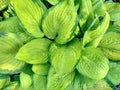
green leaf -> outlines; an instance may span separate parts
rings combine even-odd
[[[35,39],[29,42],[22,47],[20,49],[16,56],[17,59],[24,61],[31,64],[42,64],[47,63],[48,59],[48,52],[49,46],[51,42],[51,41],[45,38],[38,38],[40,39]]]
[[[22,40],[24,44],[25,43],[31,40],[33,38],[26,32],[25,31],[25,30],[21,24],[17,16],[13,16],[15,17],[12,17],[1,22],[0,23],[0,32],[6,32],[15,33],[21,40],[21,42]]]
[[[105,13],[105,9],[103,0],[92,0],[93,9],[94,13],[98,15],[99,16],[103,16]]]
[[[15,11],[20,20],[29,33],[33,35],[35,37],[43,37],[44,35],[42,31],[41,30],[40,26],[42,17],[45,12],[45,10],[46,10],[44,6],[40,0],[39,1],[33,0],[23,0],[25,1],[18,0],[14,0],[14,5]]]
[[[102,51],[99,50],[101,49],[94,48],[88,47],[90,48],[86,48],[82,51],[82,55],[79,62],[77,66],[77,70],[84,75],[93,79],[99,80],[105,77],[109,69],[108,63],[108,59],[103,55]]]
[[[50,69],[50,64],[35,64],[32,66],[32,70],[35,74],[44,75],[48,75],[49,67]]]
[[[84,46],[88,46],[97,47],[99,43],[106,31],[109,25],[109,22],[110,18],[108,13],[106,11],[105,17],[103,19],[102,23],[100,23],[100,24],[96,29],[92,30],[87,30],[84,35],[83,42],[83,43]]]
[[[33,76],[33,90],[48,90],[46,89],[47,87],[47,76],[43,76],[35,74]]]
[[[27,90],[32,84],[32,79],[30,75],[23,72],[20,74],[20,86],[21,86],[23,90]]]
[[[2,88],[10,83],[10,79],[9,75],[0,75],[0,89],[2,89]]]
[[[49,72],[48,79],[47,90],[65,90],[66,87],[73,81],[75,74],[76,73],[72,72],[64,77],[58,77],[60,76],[56,73],[54,68],[52,67],[51,67]]]
[[[120,69],[119,71],[120,67],[120,64],[115,62],[110,62],[110,69],[107,75],[107,77],[114,85],[118,85],[120,82]]]
[[[84,29],[83,32],[87,26],[88,29],[88,27],[92,22],[94,18],[93,10],[91,0],[87,0],[87,2],[86,2],[83,0],[79,0],[80,2],[79,1],[80,5],[79,16],[79,23],[82,29]],[[89,19],[89,22],[86,21]],[[85,28],[84,26],[85,24]]]
[[[15,60],[15,55],[16,55],[20,47],[23,45],[19,38],[14,34],[12,33],[1,33],[0,31],[0,73],[6,74],[10,74],[15,73],[19,71],[23,68],[24,64],[24,62],[20,61],[16,59]]]
[[[99,42],[99,46],[104,53],[109,59],[114,60],[120,60],[120,33],[114,30],[113,31],[107,32],[104,36],[100,43]]]
[[[31,65],[26,65],[26,66],[20,74],[20,86],[22,89],[23,90],[30,90],[28,89],[32,86],[33,80],[32,81],[33,78],[33,73],[31,69]]]
[[[71,40],[74,36],[76,30],[77,24],[77,11],[74,5],[74,0],[65,0],[60,3],[56,5],[49,9],[47,14],[45,16],[43,20],[42,25],[43,31],[45,35],[46,36],[51,39],[55,39],[56,42],[60,44],[64,44]]]
[[[77,39],[73,39],[72,41],[65,45],[63,45],[61,46],[54,43],[51,45],[50,50],[50,54],[51,58],[50,58],[52,66],[54,67],[58,75],[63,76],[73,71],[75,67],[75,66],[79,60],[81,52],[81,48],[82,46],[79,40]]]
[[[109,2],[105,3],[105,5],[106,9],[110,15],[110,19],[111,21],[115,21],[120,20],[120,11],[119,7],[120,9],[120,4],[118,3]]]
[[[17,81],[13,82],[12,81],[9,85],[5,86],[2,90],[18,90],[19,85]]]

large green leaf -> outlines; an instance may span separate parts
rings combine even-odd
[[[24,62],[20,61],[16,59],[15,60],[15,55],[16,55],[19,49],[22,45],[22,41],[20,41],[20,40],[15,34],[11,33],[1,33],[0,31],[0,73],[15,73],[19,71],[20,71],[20,69],[24,66]]]
[[[49,46],[51,42],[51,41],[45,38],[38,38],[40,39],[35,39],[29,42],[22,47],[20,49],[16,56],[17,59],[24,61],[31,64],[42,64],[47,63],[48,59],[48,52]]]
[[[33,90],[48,90],[46,89],[47,87],[47,76],[45,76],[34,74],[33,77]]]
[[[54,67],[58,75],[62,76],[67,74],[73,71],[75,67],[76,63],[77,64],[81,54],[81,46],[82,46],[79,40],[77,39],[73,39],[72,41],[65,45],[60,46],[54,43],[51,45],[50,50],[50,54],[51,58],[50,58],[52,66]]]
[[[103,51],[108,58],[112,60],[120,60],[120,32],[118,32],[114,30],[113,31],[107,32],[104,36],[100,43],[99,42],[99,46]]]
[[[19,35],[19,37],[23,42],[24,43],[25,43],[31,40],[33,38],[26,32],[25,31],[25,30],[21,24],[17,16],[13,16],[15,17],[12,17],[3,21],[0,22],[0,32],[8,32],[15,33],[18,37]]]
[[[78,71],[86,76],[87,76],[93,79],[99,80],[105,77],[109,69],[108,63],[108,59],[105,57],[100,49],[94,48],[88,47],[90,48],[86,48],[82,51],[82,55],[79,62],[77,66],[77,69]]]
[[[47,90],[65,90],[66,87],[73,81],[75,74],[76,73],[72,72],[64,77],[58,77],[60,76],[56,73],[54,68],[52,67],[51,67],[49,72],[48,79]]]
[[[88,46],[97,47],[99,43],[106,31],[109,25],[109,22],[110,18],[108,13],[106,12],[105,16],[100,24],[96,29],[92,30],[87,30],[84,35],[83,41],[83,45],[86,46]]]
[[[15,11],[20,20],[29,33],[30,33],[35,37],[43,37],[44,35],[42,31],[41,30],[40,26],[42,17],[45,11],[45,7],[44,6],[40,0],[39,1],[37,0],[23,0],[25,1],[19,0],[14,0],[14,5]]]
[[[114,85],[118,85],[120,82],[120,69],[119,71],[120,67],[120,63],[111,62],[110,65],[110,69],[107,75],[107,77]]]
[[[64,44],[72,39],[74,36],[77,25],[77,11],[74,5],[74,0],[63,0],[62,2],[56,5],[49,9],[47,14],[45,16],[43,20],[42,25],[43,31],[47,37],[51,39],[55,39],[56,42],[60,44]]]
[[[42,75],[48,75],[49,67],[50,69],[50,64],[35,64],[32,66],[32,70],[35,74]]]

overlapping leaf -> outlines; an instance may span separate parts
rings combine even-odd
[[[65,90],[66,87],[71,83],[74,78],[75,74],[76,73],[72,72],[64,77],[59,77],[59,75],[58,75],[53,67],[51,67],[49,72],[48,79],[47,90]]]
[[[25,43],[31,40],[33,37],[31,36],[27,33],[25,31],[24,26],[23,28],[17,16],[13,16],[15,17],[12,17],[6,20],[0,22],[0,31],[3,32],[8,32],[15,33],[18,37],[19,35],[19,37],[23,42],[24,43]]]
[[[24,61],[31,64],[42,64],[47,63],[48,59],[48,52],[49,46],[51,42],[51,41],[45,38],[38,38],[40,39],[35,39],[29,42],[22,47],[20,49],[16,56],[17,59]]]
[[[99,46],[103,51],[108,58],[112,60],[120,60],[120,33],[115,31],[114,29],[113,31],[107,32],[104,36],[99,45]]]
[[[108,13],[106,12],[105,16],[102,22],[103,23],[99,23],[101,24],[94,30],[87,30],[84,35],[83,41],[83,45],[86,46],[88,46],[97,47],[99,43],[106,31],[109,25],[109,22],[110,18]]]
[[[81,54],[81,46],[82,46],[79,40],[77,39],[72,40],[70,43],[69,43],[66,45],[64,45],[60,46],[54,43],[51,45],[50,50],[50,54],[51,58],[50,58],[52,66],[54,67],[58,75],[62,76],[67,74],[73,71],[75,67],[75,66],[78,62]]]
[[[36,74],[43,75],[47,75],[50,67],[50,64],[34,64],[32,67],[32,71]]]
[[[15,55],[16,55],[19,49],[22,45],[22,42],[20,40],[15,34],[11,33],[0,33],[0,73],[13,73],[17,72],[24,66],[24,62],[20,61],[16,59],[15,60]]]
[[[33,90],[47,90],[47,76],[43,76],[35,74],[33,76]]]
[[[107,77],[114,85],[118,85],[120,82],[120,72],[119,67],[120,69],[120,64],[119,63],[111,62],[110,65],[110,69],[107,75]]]
[[[88,47],[90,48],[86,48],[82,51],[82,55],[79,62],[77,66],[77,69],[78,71],[86,76],[87,76],[93,79],[99,80],[105,77],[109,69],[108,63],[108,59],[106,58],[102,52],[102,51],[99,50],[101,49],[94,48]]]
[[[44,35],[42,31],[41,30],[40,26],[42,17],[45,12],[45,7],[40,0],[39,1],[37,0],[32,1],[34,0],[23,0],[25,1],[19,0],[14,0],[14,5],[15,11],[20,20],[29,33],[30,33],[35,37],[43,37]]]
[[[60,44],[64,44],[72,39],[74,36],[75,31],[77,26],[77,21],[76,23],[77,17],[77,11],[74,5],[74,0],[63,0],[62,2],[56,5],[49,9],[48,13],[45,16],[43,20],[42,25],[43,31],[47,37],[51,39],[55,39],[56,42]]]

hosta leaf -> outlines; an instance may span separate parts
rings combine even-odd
[[[35,0],[23,0],[25,1],[18,0],[14,0],[14,5],[15,11],[20,20],[29,33],[30,33],[35,37],[42,37],[44,36],[43,32],[42,32],[40,27],[42,16],[43,15],[45,11],[45,7],[44,6],[40,0],[39,1]]]
[[[46,89],[47,87],[47,76],[43,76],[35,74],[33,76],[33,90],[48,90]]]
[[[103,0],[90,0],[92,1],[93,9],[94,13],[100,16],[103,16],[105,13],[105,9]]]
[[[10,79],[9,75],[0,75],[0,89],[1,89],[5,86],[10,83]]]
[[[31,64],[43,64],[47,62],[48,60],[48,49],[51,42],[51,41],[45,38],[41,38],[39,39],[35,39],[31,41],[26,44],[21,48],[20,49],[16,56],[17,59],[24,61]]]
[[[32,79],[33,73],[31,69],[31,65],[26,65],[26,66],[20,74],[20,86],[22,89],[23,90],[29,90],[30,86],[31,87],[33,80]]]
[[[96,81],[95,84],[91,87],[89,87],[83,90],[113,90],[108,83],[104,80],[98,80],[100,81]]]
[[[17,72],[24,66],[24,62],[20,61],[16,59],[15,60],[15,56],[19,49],[22,45],[22,42],[20,40],[15,34],[11,33],[0,33],[0,72],[3,73],[13,73]]]
[[[72,72],[64,77],[58,77],[60,76],[56,73],[54,68],[52,67],[51,67],[49,72],[48,79],[47,90],[65,90],[66,87],[71,83],[74,78],[75,74],[76,73]]]
[[[109,69],[108,63],[108,59],[103,55],[102,51],[99,50],[101,49],[94,48],[88,47],[90,48],[86,48],[82,51],[82,55],[79,62],[77,66],[77,69],[78,71],[86,76],[90,77],[90,78],[98,80],[104,78],[106,75]]]
[[[32,39],[32,38],[29,34],[24,31],[25,30],[22,26],[20,22],[21,21],[19,21],[17,16],[13,16],[15,17],[12,17],[8,19],[1,22],[0,23],[0,31],[3,32],[8,32],[15,33],[18,37],[19,35],[19,37],[23,42],[24,43],[25,43]]]
[[[73,71],[75,67],[75,66],[77,63],[80,57],[81,51],[81,46],[82,46],[79,40],[77,39],[72,40],[70,43],[69,43],[65,45],[60,46],[56,44],[53,43],[51,46],[50,50],[51,62],[52,65],[55,69],[58,75],[62,76],[67,74]]]
[[[102,39],[99,45],[101,47],[115,50],[120,50],[120,33],[118,32],[112,31],[114,32],[107,32]]]
[[[27,90],[32,84],[32,79],[30,75],[23,72],[20,74],[20,86],[21,86],[23,90]]]
[[[109,15],[106,11],[106,14],[101,24],[94,30],[87,30],[85,33],[83,40],[83,44],[84,46],[88,46],[97,47],[99,43],[107,29],[109,24],[109,18],[110,20]]]
[[[120,70],[119,70],[120,68],[120,64],[113,62],[111,62],[110,65],[110,69],[107,75],[107,77],[114,85],[118,85],[120,82]]]
[[[55,39],[56,42],[60,44],[64,44],[72,39],[76,30],[77,24],[76,19],[77,21],[77,11],[74,5],[74,0],[63,0],[62,2],[56,5],[49,9],[48,13],[45,16],[43,20],[42,25],[43,31],[47,37],[51,39]]]
[[[92,22],[94,18],[93,10],[91,0],[87,0],[87,2],[86,2],[83,0],[79,0],[80,2],[79,1],[80,5],[79,16],[79,23],[82,28],[83,29],[88,28],[88,27]],[[89,22],[86,21],[89,19]],[[85,27],[84,28],[84,26],[85,26]]]
[[[8,5],[10,1],[11,0],[0,0],[0,11],[6,8]]]
[[[120,4],[118,3],[109,2],[105,3],[105,5],[106,9],[110,15],[110,17],[111,21],[115,21],[120,20],[120,11],[119,7],[120,9]]]
[[[36,74],[43,75],[47,75],[50,67],[50,64],[34,64],[32,67],[32,71]]]
[[[54,5],[63,0],[47,0],[50,4]]]
[[[1,90],[18,90],[19,85],[18,82],[14,81],[16,82],[12,82],[8,85],[6,86]]]
[[[107,32],[104,36],[100,43],[99,42],[99,46],[103,51],[108,58],[114,60],[120,60],[120,33],[118,32],[113,31],[111,32]]]

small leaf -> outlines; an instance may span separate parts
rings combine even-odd
[[[47,90],[65,90],[66,87],[73,81],[75,74],[76,73],[72,72],[64,77],[58,77],[60,76],[56,73],[54,68],[52,67],[51,67],[49,72],[48,79]]]
[[[17,59],[24,61],[31,64],[42,64],[47,63],[48,59],[48,52],[49,46],[51,42],[51,41],[45,38],[38,38],[40,39],[35,39],[29,42],[22,47],[20,49],[16,56]]]
[[[33,73],[31,69],[31,65],[26,65],[26,66],[20,74],[20,86],[22,89],[23,90],[29,90],[29,89],[32,85],[33,79],[32,81],[33,75]]]
[[[88,47],[90,48],[86,48],[82,51],[82,55],[79,62],[77,66],[77,70],[84,75],[93,79],[99,80],[105,77],[109,69],[108,63],[108,59],[103,55],[102,51],[99,50],[101,49],[94,48]]]
[[[75,66],[77,63],[80,57],[81,51],[81,46],[82,46],[79,40],[77,39],[73,39],[71,42],[65,45],[60,46],[56,44],[53,43],[50,48],[50,54],[51,58],[50,58],[52,66],[54,67],[58,75],[62,76],[67,74],[73,71],[75,67]]]
[[[36,74],[41,75],[47,75],[50,67],[50,64],[34,64],[32,67],[32,71]]]
[[[35,74],[33,76],[33,90],[48,90],[46,89],[47,87],[47,76],[43,76]]]
[[[20,20],[29,33],[31,34],[35,37],[43,37],[44,35],[42,31],[41,30],[40,26],[42,17],[45,11],[46,10],[44,6],[40,0],[39,1],[31,0],[23,0],[25,1],[18,0],[14,0],[14,5],[15,11]]]
[[[71,40],[73,37],[75,33],[77,25],[77,11],[74,5],[74,0],[65,0],[60,3],[56,5],[49,9],[47,14],[45,16],[43,20],[42,25],[43,31],[46,36],[51,39],[55,39],[56,42],[60,44],[64,44]]]

